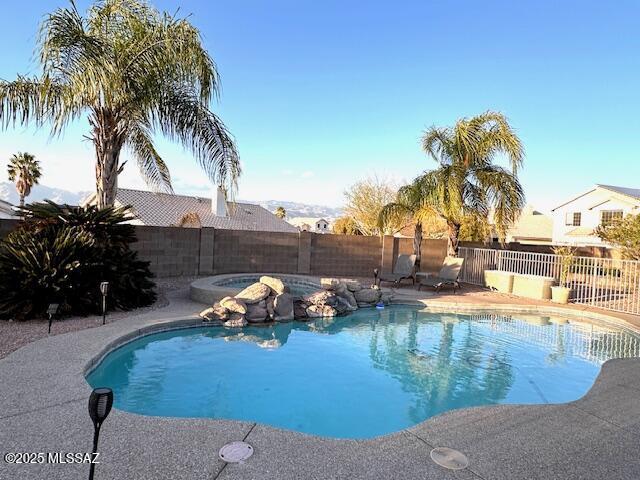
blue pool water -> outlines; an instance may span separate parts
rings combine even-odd
[[[588,391],[605,359],[640,355],[640,338],[629,331],[564,320],[558,317],[442,314],[424,313],[413,307],[393,306],[384,310],[362,309],[347,317],[304,323],[296,322],[232,330],[216,327],[205,327],[154,334],[133,341],[110,353],[88,377],[91,386],[108,386],[114,390],[116,408],[141,414],[177,417],[203,417],[254,421],[282,428],[337,438],[368,438],[401,430],[447,410],[472,406],[509,403],[551,403],[575,400]]]

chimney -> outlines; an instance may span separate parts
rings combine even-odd
[[[221,187],[217,185],[214,189],[212,193],[212,200],[211,205],[212,209],[212,213],[217,216],[227,216],[227,207],[225,195]]]

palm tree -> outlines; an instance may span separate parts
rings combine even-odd
[[[19,152],[18,154],[14,154],[11,158],[8,165],[8,177],[10,181],[15,182],[16,187],[20,200],[20,207],[24,207],[24,200],[30,193],[33,186],[37,184],[41,175],[40,163],[36,160],[34,155],[25,152],[23,153]]]
[[[281,206],[280,206],[276,208],[275,212],[275,216],[279,218],[280,219],[284,219],[286,216],[286,210]]]
[[[487,112],[478,116],[459,120],[453,128],[432,127],[425,132],[422,141],[424,151],[440,164],[439,168],[425,173],[417,179],[425,196],[424,202],[440,217],[447,222],[448,236],[448,255],[457,255],[460,228],[465,219],[473,218],[486,222],[491,210],[498,235],[503,239],[510,224],[516,220],[524,204],[524,194],[517,177],[517,171],[524,159],[523,145],[503,114],[495,112]],[[503,168],[493,163],[498,155],[505,155],[510,164],[510,169]]]
[[[384,206],[381,211],[379,217],[379,221],[380,229],[383,230],[385,224],[403,222],[409,224],[414,223],[413,251],[416,256],[416,265],[419,266],[421,254],[421,244],[423,236],[423,223],[434,215],[434,210],[426,203],[426,192],[423,191],[423,185],[419,178],[411,183],[400,188],[397,193],[395,201]]]
[[[233,140],[220,119],[209,110],[209,103],[219,92],[219,77],[213,60],[202,45],[199,31],[185,19],[159,12],[143,0],[102,0],[95,2],[84,17],[79,13],[74,2],[49,14],[42,24],[38,46],[42,74],[33,78],[20,76],[14,81],[0,81],[0,122],[2,126],[50,123],[52,135],[60,134],[70,122],[87,116],[90,127],[88,139],[94,144],[97,203],[99,207],[113,205],[117,188],[117,178],[126,163],[121,161],[121,150],[126,147],[135,159],[146,182],[155,190],[172,191],[169,169],[153,145],[153,136],[158,133],[181,143],[192,152],[212,182],[233,191],[240,172],[239,160]]]

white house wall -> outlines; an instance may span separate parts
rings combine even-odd
[[[607,246],[596,235],[579,237],[566,235],[577,228],[585,228],[593,230],[600,224],[602,210],[622,210],[623,216],[640,213],[639,207],[640,203],[628,197],[598,188],[552,211],[553,219],[553,244],[590,245]],[[581,223],[580,227],[565,225],[566,213],[581,212]]]

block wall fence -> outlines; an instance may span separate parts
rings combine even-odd
[[[135,226],[138,241],[132,245],[142,259],[150,262],[151,269],[157,277],[208,275],[227,273],[241,273],[264,272],[336,276],[353,276],[366,277],[373,276],[373,268],[379,268],[385,272],[391,271],[398,254],[411,254],[413,238],[379,237],[321,234],[307,232],[285,233],[224,230],[205,228]],[[421,271],[438,272],[446,255],[446,239],[423,239]],[[550,246],[538,246],[515,244],[507,244],[506,249],[550,253]],[[0,238],[4,237],[18,225],[18,221],[0,219]],[[583,249],[580,254],[586,256],[608,256],[598,249]],[[491,245],[462,242],[462,246],[489,248],[501,248],[499,244]]]

